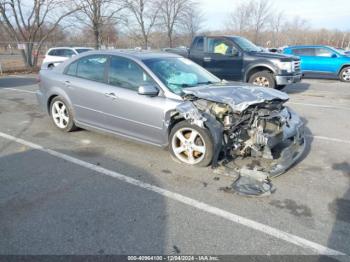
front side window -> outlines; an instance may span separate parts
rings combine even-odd
[[[233,52],[234,47],[232,43],[224,39],[220,39],[210,38],[208,40],[208,52],[210,53],[226,55],[232,54]]]
[[[315,55],[319,57],[332,57],[334,54],[335,53],[330,50],[326,48],[315,48]]]
[[[191,61],[185,58],[179,58],[176,57],[172,58],[157,58],[144,60],[144,62],[150,69],[163,83],[165,85],[174,93],[180,95],[183,93],[183,89],[190,87],[196,87],[196,86],[220,82],[220,80],[198,65]]]
[[[107,63],[108,57],[104,55],[92,55],[94,56],[89,56],[82,58],[78,60],[76,72],[76,76],[79,77],[86,79],[100,82],[104,82],[105,74],[105,68]],[[73,67],[72,70],[74,70]]]
[[[67,57],[71,57],[76,54],[71,50],[69,49],[63,49],[62,52],[62,56]]]
[[[78,48],[80,49],[75,49],[78,54],[89,51],[92,51],[92,49],[86,48]]]
[[[115,86],[136,91],[137,91],[140,86],[147,85],[151,85],[156,86],[156,84],[152,78],[135,62],[125,58],[114,56],[110,58],[110,63],[108,73],[108,83]]]

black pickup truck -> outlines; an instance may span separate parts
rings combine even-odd
[[[281,89],[287,85],[301,81],[302,74],[300,68],[300,60],[298,57],[267,52],[262,51],[262,48],[258,47],[248,40],[242,37],[236,36],[197,36],[194,39],[190,48],[168,49],[166,51],[179,54],[192,60],[208,70],[221,79],[247,82],[266,87]]]

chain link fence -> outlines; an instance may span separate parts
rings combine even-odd
[[[18,44],[14,42],[0,42],[0,73],[2,74],[11,72],[24,71],[27,69],[25,65],[24,60],[22,53],[25,48],[25,43]],[[32,54],[33,57],[37,56],[38,60],[37,67],[41,67],[40,66],[48,50],[53,47],[94,47],[94,43],[88,43],[74,42],[76,43],[68,42],[53,43],[47,42],[42,45],[39,51],[37,51],[38,43],[34,43],[34,46]],[[110,44],[101,46],[101,49],[112,49],[125,48],[125,46],[128,48],[135,48],[132,42],[126,44],[124,42],[123,45]]]

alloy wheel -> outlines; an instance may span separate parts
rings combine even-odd
[[[194,129],[190,128],[182,128],[177,131],[174,135],[172,141],[172,146],[175,156],[180,160],[185,163],[189,164],[194,165],[200,162],[204,159],[206,151],[206,146],[203,138],[199,132]]]
[[[262,76],[260,76],[256,78],[255,79],[253,82],[254,85],[265,87],[269,87],[270,85],[270,84],[267,78]]]
[[[345,69],[342,73],[342,76],[343,80],[348,82],[349,80],[350,82],[350,68]]]
[[[53,103],[52,108],[51,114],[55,124],[60,128],[63,129],[67,127],[69,123],[69,116],[66,105],[61,101],[57,101]]]

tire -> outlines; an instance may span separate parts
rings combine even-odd
[[[345,82],[350,82],[350,66],[343,68],[339,74],[339,77],[340,81]]]
[[[51,101],[50,108],[50,116],[56,128],[57,128],[62,131],[66,132],[70,132],[76,130],[77,128],[74,122],[72,111],[66,101],[60,97],[56,97]]]
[[[277,85],[275,88],[278,90],[282,90],[287,86],[285,85]]]
[[[170,133],[169,140],[169,146],[170,152],[175,161],[185,164],[193,166],[204,167],[208,166],[212,162],[214,151],[213,142],[209,130],[201,128],[186,121],[182,121],[174,126]]]
[[[259,71],[250,76],[248,82],[254,85],[256,85],[268,88],[276,88],[276,83],[272,74],[268,71]]]

